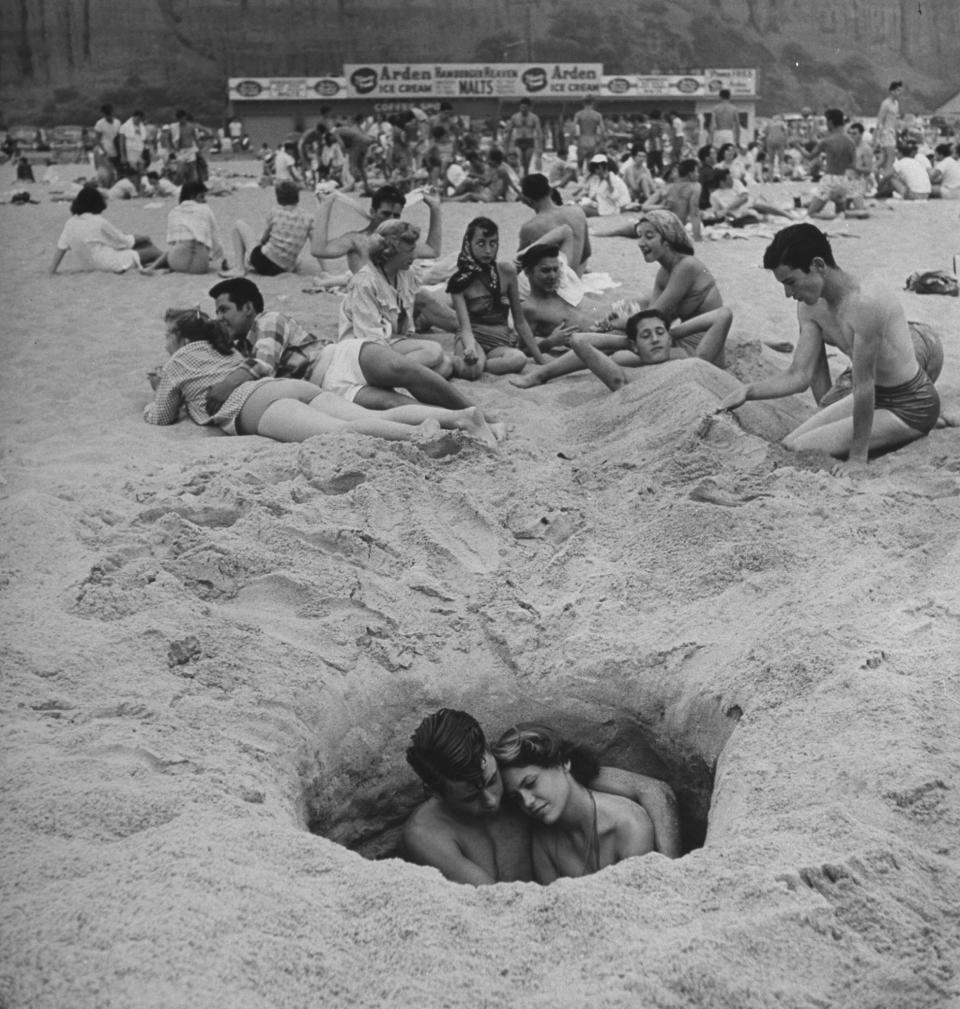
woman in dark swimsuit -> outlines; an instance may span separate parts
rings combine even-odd
[[[528,357],[518,346],[518,336],[530,353],[535,346],[534,336],[521,310],[516,269],[512,263],[496,261],[500,238],[497,225],[489,218],[479,217],[470,222],[465,233],[456,271],[447,283],[447,292],[451,295],[458,322],[456,344],[455,371],[459,378],[476,379],[485,371],[497,375],[520,372]],[[512,313],[515,331],[508,325]],[[462,355],[463,365],[457,364]]]

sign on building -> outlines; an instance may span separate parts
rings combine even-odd
[[[600,93],[603,75],[602,64],[519,63],[515,64],[396,64],[369,63],[344,65],[347,97],[358,98],[368,97],[394,99],[492,97],[518,99],[523,97],[536,98],[578,97]]]

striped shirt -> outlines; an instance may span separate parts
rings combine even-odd
[[[183,405],[193,421],[200,425],[215,424],[221,426],[232,424],[249,395],[254,391],[256,384],[248,382],[234,390],[218,412],[212,416],[206,412],[205,403],[208,389],[244,363],[242,356],[235,351],[223,356],[205,341],[194,341],[180,348],[168,359],[163,368],[153,402],[144,410],[144,421],[157,425],[168,425],[178,422]]]

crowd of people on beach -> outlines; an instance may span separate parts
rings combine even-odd
[[[870,455],[922,438],[942,420],[935,383],[943,363],[943,345],[935,328],[908,321],[897,294],[865,283],[838,264],[828,236],[811,220],[828,208],[857,217],[866,213],[866,163],[839,110],[827,110],[828,133],[807,152],[806,161],[821,165],[820,182],[804,218],[734,186],[742,171],[737,120],[716,117],[712,141],[692,159],[679,141],[670,160],[632,149],[622,163],[606,144],[602,115],[586,102],[564,197],[538,163],[539,141],[528,103],[508,125],[507,150],[517,154],[516,179],[501,173],[507,154],[491,150],[478,190],[450,182],[444,166],[455,146],[430,155],[435,187],[413,191],[430,212],[427,234],[401,216],[410,197],[403,186],[386,181],[373,190],[368,210],[321,179],[327,125],[288,144],[290,163],[273,164],[275,201],[261,233],[242,220],[232,223],[229,256],[200,177],[184,179],[169,218],[165,251],[141,235],[123,235],[103,218],[108,199],[98,185],[84,185],[75,197],[50,270],[55,273],[70,250],[86,269],[221,273],[209,292],[211,308],[177,306],[166,311],[168,360],[151,378],[155,396],[143,413],[149,424],[170,424],[182,417],[232,433],[296,442],[345,430],[389,440],[424,439],[452,429],[497,451],[505,427],[471,400],[467,383],[487,374],[523,390],[586,369],[615,392],[651,367],[692,358],[724,370],[726,342],[736,318],[697,247],[710,208],[721,222],[777,216],[785,225],[769,237],[762,264],[798,308],[798,334],[787,370],[750,383],[735,382],[716,410],[735,411],[747,402],[811,392],[819,409],[782,442],[788,450],[818,451],[843,460],[841,472],[861,472]],[[526,722],[511,727],[491,746],[471,715],[445,708],[423,719],[406,755],[429,793],[403,831],[406,855],[455,881],[475,884],[584,875],[651,850],[676,858],[681,852],[676,800],[666,783],[600,765],[588,751],[547,726]],[[315,260],[345,259],[342,273],[314,272],[310,289],[339,297],[336,332],[316,333],[289,314],[269,308],[255,278],[294,274],[305,253]],[[587,308],[593,243],[609,235],[634,236],[643,262],[657,267],[652,289],[618,299],[599,315]],[[515,250],[505,254],[496,222],[482,214],[469,221],[455,257],[442,258],[442,179],[449,198],[504,199],[512,187],[529,209]],[[367,215],[364,226],[331,237],[333,208],[343,199]],[[881,133],[883,153],[868,174],[897,188],[897,158],[887,159],[887,133]],[[831,378],[827,348],[836,348],[851,361],[846,373]],[[344,165],[369,185],[368,163],[358,157]],[[431,130],[435,148],[452,131],[438,124]],[[304,190],[318,194],[313,212],[300,206]],[[711,172],[705,208],[704,164]]]

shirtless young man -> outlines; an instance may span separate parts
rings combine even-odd
[[[852,360],[853,394],[824,408],[783,439],[787,449],[822,451],[848,460],[838,471],[851,474],[864,469],[870,450],[895,448],[926,435],[939,419],[939,398],[931,380],[919,365],[902,304],[889,289],[868,287],[836,265],[828,238],[812,224],[800,223],[779,231],[765,252],[763,264],[784,287],[785,296],[798,301],[799,338],[790,367],[785,373],[741,387],[722,402],[720,410],[735,409],[747,401],[795,395],[810,387],[819,402],[829,383],[825,347],[834,345]]]
[[[530,99],[524,98],[519,101],[519,110],[508,119],[504,141],[504,151],[517,153],[524,176],[530,172],[531,162],[538,170],[543,147],[543,134],[540,119],[531,109]]]
[[[880,161],[877,167],[877,179],[878,183],[890,176],[896,156],[897,144],[897,133],[900,116],[900,98],[903,88],[903,81],[892,81],[888,89],[888,95],[881,103],[878,113],[874,136],[875,142],[881,149]]]
[[[702,188],[698,180],[699,172],[699,162],[695,159],[683,159],[677,166],[676,180],[671,181],[643,204],[643,210],[653,209],[658,206],[673,212],[684,225],[690,223],[694,241],[703,241],[700,212],[700,200]],[[634,220],[634,231],[626,231],[622,234],[632,236],[635,230],[635,217]]]
[[[588,97],[584,99],[583,108],[576,113],[573,120],[577,146],[578,168],[580,172],[584,171],[587,163],[598,151],[599,145],[606,135],[606,127],[603,115],[596,109],[594,99]]]
[[[411,815],[403,830],[403,844],[409,860],[436,868],[451,882],[479,885],[532,880],[531,827],[533,821],[514,806],[503,803],[503,782],[480,725],[466,712],[442,709],[425,718],[412,736],[406,760],[422,780],[430,798]],[[629,798],[644,807],[654,823],[656,850],[672,858],[682,853],[675,795],[663,781],[614,768],[603,768],[590,787]]]
[[[824,208],[832,201],[838,213],[844,213],[848,217],[865,218],[869,216],[864,203],[864,189],[856,172],[857,150],[855,142],[844,130],[845,114],[839,109],[826,109],[825,116],[828,127],[828,134],[820,140],[804,159],[809,163],[815,162],[823,156],[826,160],[826,170],[822,176],[817,191],[809,206],[810,217],[824,216],[829,220],[834,214],[823,215]],[[846,209],[848,199],[852,202],[852,209]]]
[[[733,317],[729,308],[721,307],[701,315],[694,323],[680,323],[671,327],[667,317],[658,309],[644,309],[627,319],[624,348],[632,353],[640,366],[657,365],[668,361],[698,358],[724,368],[724,348]],[[635,379],[635,367],[624,368],[617,360],[598,348],[596,338],[584,333],[576,333],[570,340],[572,350],[582,363],[614,392]]]
[[[518,238],[518,245],[521,250],[545,240],[545,236],[554,229],[565,224],[569,226],[571,233],[571,242],[567,256],[569,266],[580,276],[585,272],[591,252],[590,239],[586,215],[580,207],[573,205],[557,205],[553,200],[551,187],[546,176],[539,173],[532,173],[523,178],[521,189],[524,202],[534,210],[534,216],[521,225]]]

